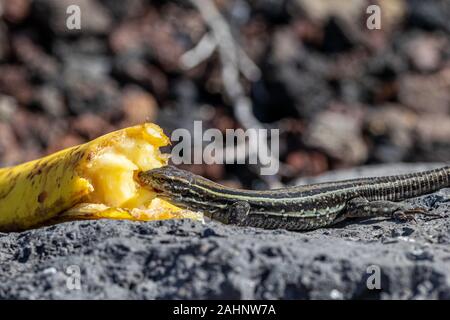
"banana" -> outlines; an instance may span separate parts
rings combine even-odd
[[[0,169],[0,231],[18,231],[70,220],[104,218],[138,220],[142,221],[181,218],[202,219],[202,214],[178,208],[158,198],[156,194],[147,188],[141,188],[134,178],[138,172],[160,167],[168,163],[168,155],[161,153],[159,148],[167,145],[171,142],[158,125],[150,123],[139,125],[112,132],[84,144],[69,148],[39,159],[15,166]]]

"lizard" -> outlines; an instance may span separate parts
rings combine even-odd
[[[414,207],[400,201],[431,193],[443,188],[450,187],[450,166],[422,172],[380,177],[362,178],[266,190],[247,190],[228,187],[170,165],[138,173],[139,183],[156,191],[159,197],[179,207],[191,210],[201,211],[209,218],[226,224],[264,228],[269,229],[310,230],[330,226],[349,218],[363,217],[365,218],[382,216],[404,220],[414,219],[415,214],[436,215],[421,207]]]

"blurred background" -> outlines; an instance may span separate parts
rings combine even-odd
[[[280,128],[280,171],[276,179],[286,183],[297,177],[317,175],[328,170],[380,163],[450,160],[450,1],[446,0],[289,0],[147,1],[143,0],[0,0],[0,166],[14,165],[86,141],[113,130],[149,121],[159,123],[169,135],[176,128],[192,129],[194,120],[203,120],[203,128]],[[257,171],[247,165],[194,165],[186,168],[214,180],[240,187],[264,188],[268,181],[259,177]],[[366,10],[371,3],[381,7],[381,30],[369,30],[366,25],[369,15]],[[68,7],[75,4],[81,9],[81,29],[67,29]]]

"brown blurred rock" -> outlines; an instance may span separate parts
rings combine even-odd
[[[421,34],[415,37],[407,44],[406,48],[406,52],[408,56],[415,68],[423,72],[436,71],[440,65],[442,58],[442,52],[445,46],[448,45],[448,40],[443,37],[438,36],[431,33]]]
[[[19,104],[25,105],[29,105],[31,101],[33,93],[33,90],[29,82],[29,76],[24,67],[17,65],[0,65],[0,91],[15,98]]]
[[[84,143],[86,140],[81,138],[79,135],[71,133],[67,133],[61,137],[52,144],[46,149],[46,153],[49,154],[68,148],[74,146]]]
[[[3,14],[4,18],[8,21],[16,24],[22,22],[28,15],[30,10],[30,6],[31,0],[7,0],[2,2],[3,6]]]
[[[265,117],[259,117],[263,121],[270,121],[263,118],[273,118],[278,119],[286,115],[297,115],[303,118],[311,118],[319,111],[325,109],[332,97],[331,87],[325,79],[328,75],[329,68],[333,61],[313,52],[308,51],[302,44],[293,31],[287,28],[282,28],[272,36],[272,49],[270,53],[269,62],[267,67],[262,76],[263,85],[260,86],[259,91],[255,90],[254,100],[255,112],[262,114],[266,113]],[[217,73],[218,77],[220,77],[220,72]]]
[[[59,68],[58,63],[55,58],[46,54],[39,46],[32,42],[29,37],[22,36],[18,36],[13,38],[12,46],[14,51],[17,56],[33,74],[41,78],[48,79],[54,79],[57,77]]]
[[[417,150],[413,157],[413,160],[418,161],[439,161],[448,162],[450,158],[450,115],[443,116],[432,114],[421,117],[417,124],[417,130],[416,134],[418,139],[415,150]]]
[[[158,109],[156,101],[151,94],[148,93],[137,87],[129,87],[124,90],[122,98],[123,119],[120,124],[123,127],[131,126],[145,122],[153,122],[155,121]]]
[[[417,123],[417,135],[421,144],[444,143],[449,147],[449,156],[450,154],[450,115],[445,116],[433,115],[423,115]]]
[[[345,1],[325,0],[297,0],[295,1],[311,20],[320,25],[323,25],[333,20],[333,23],[330,29],[324,28],[325,33],[324,46],[327,50],[332,49],[331,51],[340,51],[346,47],[338,43],[326,43],[329,42],[336,42],[349,41],[350,44],[355,45],[358,43],[367,45],[374,48],[382,48],[386,43],[385,34],[389,32],[397,25],[401,23],[406,12],[406,5],[405,0],[379,0],[375,2],[364,0],[349,0]],[[369,30],[366,25],[366,21],[369,16],[366,11],[370,4],[375,4],[380,7],[381,15],[381,30]],[[331,32],[327,37],[327,31]],[[337,37],[340,32],[342,34]]]
[[[345,112],[328,110],[318,114],[309,125],[304,137],[304,142],[309,146],[322,150],[328,155],[348,165],[352,165],[362,163],[368,158],[368,149],[362,137],[362,120],[358,113],[360,112]]]
[[[179,56],[188,48],[182,48],[181,43],[177,37],[180,33],[187,34],[196,43],[203,35],[205,31],[205,25],[198,12],[194,11],[187,11],[179,7],[169,3],[163,10],[159,11],[152,7],[147,6],[140,16],[133,19],[125,20],[114,29],[109,37],[109,42],[112,50],[118,54],[130,51],[146,51],[150,44],[152,51],[158,59],[164,60],[168,59],[172,60],[170,68],[176,67],[179,63]],[[172,45],[172,50],[167,46]]]
[[[430,75],[424,75],[404,74],[399,80],[399,101],[403,104],[420,113],[436,113],[445,114],[450,111],[450,68],[446,68],[436,74]]]
[[[215,181],[219,181],[225,178],[225,166],[221,164],[214,164],[210,165],[200,164],[195,164],[183,165],[183,164],[179,166],[184,169],[192,172],[198,175],[200,175],[206,177]]]
[[[227,128],[228,129],[235,129],[237,128],[237,124],[235,120],[224,112],[225,111],[221,109],[217,109],[211,124],[213,128],[218,128],[221,132],[225,133]]]
[[[14,126],[20,131],[26,128],[26,136],[22,136],[22,140],[24,138],[30,140],[30,141],[34,139],[39,142],[39,145],[44,147],[50,144],[55,140],[59,139],[62,133],[63,133],[67,130],[67,126],[66,121],[62,118],[51,118],[46,116],[42,114],[34,113],[20,110],[18,113],[22,117],[21,122],[24,127]],[[17,118],[14,119],[16,122]]]
[[[115,18],[126,20],[141,16],[143,11],[145,10],[148,5],[148,0],[129,0],[125,1],[109,0],[100,0],[104,7],[108,8],[108,9],[112,14]]]
[[[296,0],[302,9],[306,11],[309,17],[316,21],[323,22],[333,16],[338,17],[350,24],[360,26],[359,21],[361,20],[365,21],[368,16],[365,11],[370,4],[376,4],[381,8],[382,20],[382,29],[390,30],[395,25],[401,23],[407,9],[405,0],[379,0],[375,1],[359,0],[348,0],[344,1],[326,0],[316,0],[312,1],[306,0]],[[362,26],[365,27],[365,22]]]
[[[378,0],[373,4],[377,4],[381,7],[382,23],[382,31],[388,32],[396,26],[402,24],[403,20],[407,13],[408,8],[406,0]],[[366,14],[365,17],[369,17]],[[370,4],[372,3],[368,3],[367,6]]]
[[[155,65],[150,64],[146,66],[147,74],[147,82],[150,86],[155,94],[159,97],[166,98],[170,90],[168,77],[165,71]]]
[[[222,180],[225,176],[225,169],[224,165],[220,164],[213,164],[209,165],[205,165],[205,176],[214,181],[218,181]]]
[[[148,8],[144,15],[138,19],[125,22],[113,31],[109,39],[111,48],[117,53],[123,53],[131,51],[140,52],[147,52],[153,56],[166,71],[174,71],[179,70],[179,59],[186,49],[182,45],[177,36],[177,31],[174,24],[170,19],[175,17],[166,16],[168,12],[160,13],[153,8]]]
[[[131,21],[126,21],[113,30],[109,37],[109,41],[111,48],[114,52],[119,54],[123,52],[138,50],[143,44],[139,41],[141,37],[141,29],[140,25],[138,21],[133,20]]]
[[[143,31],[142,35],[144,42],[151,46],[152,51],[160,65],[168,72],[180,70],[179,65],[180,58],[187,48],[184,48],[183,44],[177,36],[179,32],[171,21],[177,20],[177,17],[169,9],[167,13],[163,12],[160,14],[154,10],[149,10],[143,21]]]
[[[400,105],[389,104],[381,106],[366,115],[366,130],[370,136],[370,141],[381,141],[373,146],[372,154],[376,160],[384,162],[400,162],[406,160],[409,153],[413,147],[415,142],[415,136],[414,134],[417,122],[419,118],[414,112]]]
[[[120,92],[118,82],[113,78],[109,76],[110,67],[109,59],[103,56],[77,55],[72,55],[64,65],[63,82],[66,97],[67,105],[71,113],[77,115],[85,113],[94,113],[101,114],[107,118],[117,116],[120,111]]]
[[[0,121],[5,121],[5,122],[9,121],[12,117],[17,108],[17,104],[16,100],[12,97],[0,94]]]
[[[124,76],[128,79],[146,88],[150,88],[157,98],[165,98],[169,91],[169,85],[167,75],[159,67],[152,65],[148,63],[142,59],[134,57],[129,59],[125,56],[118,64],[117,68],[120,74]]]
[[[289,153],[286,159],[286,163],[289,165],[289,169],[291,170],[290,174],[292,177],[297,176],[312,176],[317,175],[324,172],[328,170],[328,162],[326,156],[322,153],[311,151],[307,152],[305,151],[295,151]]]
[[[311,43],[317,46],[321,44],[324,36],[323,33],[323,29],[318,24],[313,21],[300,18],[293,23],[293,29],[296,34],[303,42],[307,43]]]
[[[392,81],[384,81],[380,83],[374,88],[373,99],[375,104],[380,104],[387,103],[390,101],[395,100],[395,99],[398,94],[398,82],[394,80],[390,80]]]
[[[0,61],[1,61],[7,58],[8,55],[10,50],[9,45],[7,29],[3,22],[3,21],[0,20]],[[1,13],[1,8],[0,7],[0,11]]]
[[[90,113],[86,113],[74,118],[71,122],[71,127],[75,132],[89,140],[90,140],[107,133],[114,130],[111,124],[102,117],[98,115]]]
[[[297,36],[290,28],[284,28],[274,33],[273,40],[273,58],[276,62],[281,63],[288,63],[296,59],[298,56],[304,49],[302,44],[297,37]]]
[[[21,156],[20,147],[12,129],[10,125],[6,123],[0,122],[0,166],[9,166],[17,163],[21,161]]]
[[[19,141],[22,153],[22,161],[27,161],[42,156],[44,148],[58,140],[67,130],[67,125],[65,119],[51,119],[41,114],[30,112],[19,108],[14,114],[10,122],[15,134]]]
[[[48,115],[55,117],[61,117],[65,115],[67,110],[66,109],[64,98],[59,90],[54,87],[48,86],[43,86],[36,89],[34,97],[35,102],[38,104],[39,108],[45,112]]]
[[[320,22],[328,20],[331,16],[335,16],[340,18],[350,23],[356,23],[358,19],[365,11],[366,5],[367,5],[366,0],[350,0],[339,2],[334,1],[336,0],[317,0],[313,1],[305,0],[296,0],[302,9],[306,11],[309,17]]]

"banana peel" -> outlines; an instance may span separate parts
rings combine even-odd
[[[0,231],[19,231],[55,223],[74,220],[110,218],[142,221],[183,218],[202,220],[202,214],[177,208],[161,199],[150,189],[142,187],[134,179],[136,173],[167,165],[168,155],[161,153],[159,148],[167,145],[171,142],[159,126],[151,122],[113,132],[81,145],[66,149],[37,160],[12,167],[0,169]]]

